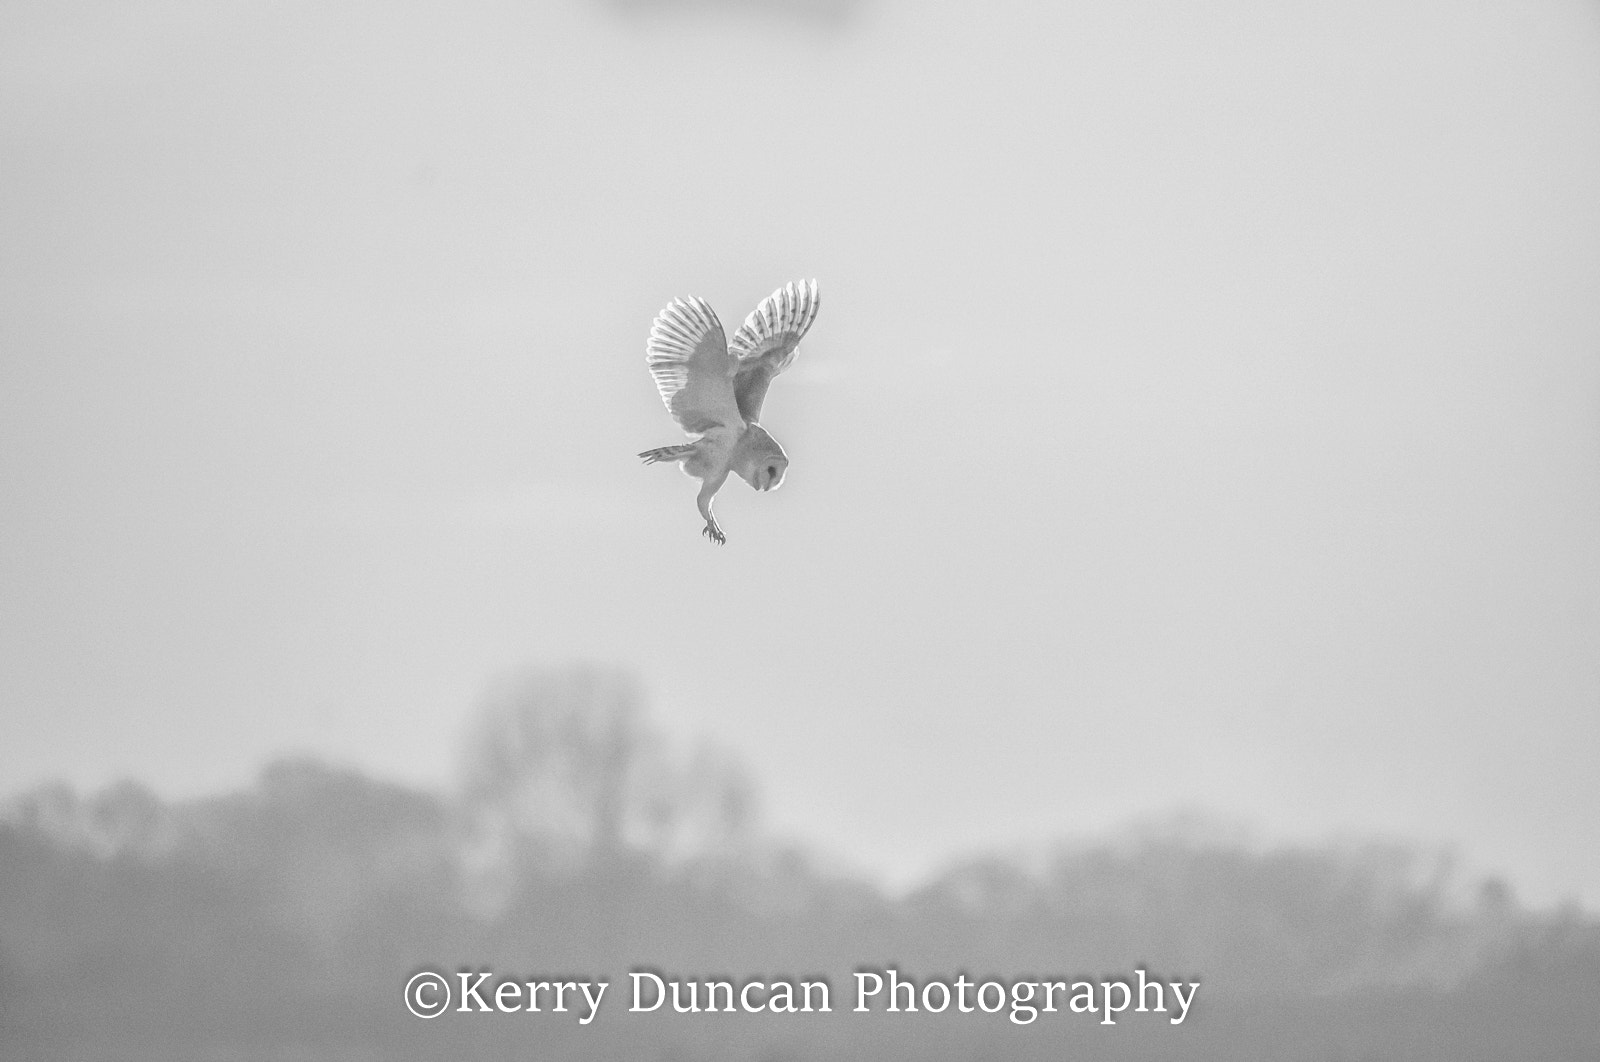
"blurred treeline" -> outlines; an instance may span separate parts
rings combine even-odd
[[[1600,928],[1574,910],[1527,911],[1502,881],[1461,882],[1447,859],[1390,845],[1265,849],[1219,831],[1179,824],[1029,857],[973,857],[905,895],[891,895],[762,834],[753,784],[714,750],[681,751],[651,724],[627,675],[594,668],[531,675],[501,687],[470,726],[459,786],[449,794],[410,789],[306,758],[272,763],[249,790],[174,804],[129,781],[87,796],[56,784],[10,798],[0,819],[0,1059],[374,1059],[442,1057],[716,1059],[866,1058],[1579,1059],[1600,1057]],[[1107,980],[1144,970],[1203,985],[1183,1027],[1129,1011],[1111,1028],[1086,1015],[1053,1014],[1021,1027],[998,1015],[853,1015],[851,970],[892,965],[914,976]],[[517,979],[605,979],[613,983],[594,1024],[580,1029],[575,1014],[408,1015],[400,991],[413,971],[489,968]],[[627,971],[644,967],[686,979],[829,979],[834,1013],[796,1017],[626,1014]]]

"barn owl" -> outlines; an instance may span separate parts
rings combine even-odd
[[[666,408],[693,441],[687,444],[657,448],[639,454],[646,464],[676,460],[685,474],[703,481],[696,501],[705,525],[702,533],[716,545],[727,541],[712,512],[712,500],[731,470],[759,492],[775,489],[782,483],[789,461],[783,450],[758,422],[763,401],[772,378],[792,364],[800,341],[814,320],[820,304],[815,280],[788,284],[762,301],[728,342],[713,309],[702,298],[675,299],[655,317],[647,346],[646,362]]]

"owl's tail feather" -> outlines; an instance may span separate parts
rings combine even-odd
[[[690,444],[657,448],[642,452],[638,455],[647,465],[663,461],[674,461],[686,459],[694,453],[694,446]]]

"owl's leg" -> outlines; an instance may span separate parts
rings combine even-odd
[[[638,455],[647,465],[663,461],[674,461],[686,459],[696,451],[693,444],[663,447],[645,451]]]
[[[702,485],[697,497],[697,505],[701,514],[706,521],[706,525],[702,533],[715,544],[722,545],[726,543],[726,537],[718,525],[712,512],[712,499],[725,481],[728,473],[725,468],[720,474],[703,480]]]

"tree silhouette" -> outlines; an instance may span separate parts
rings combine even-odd
[[[474,862],[492,897],[494,879],[582,875],[609,877],[626,871],[670,868],[732,854],[751,835],[755,806],[753,786],[730,759],[705,746],[680,756],[647,720],[640,688],[629,672],[580,664],[557,670],[529,672],[499,686],[468,730],[462,786],[463,808]]]

